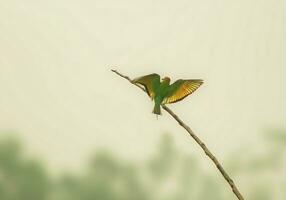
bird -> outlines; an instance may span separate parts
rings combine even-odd
[[[175,81],[174,83],[170,84],[171,79],[167,76],[161,79],[159,74],[154,73],[147,75],[136,78],[130,81],[134,84],[138,84],[143,86],[148,95],[155,104],[154,106],[153,113],[157,115],[161,115],[161,105],[169,104],[177,102],[182,100],[199,88],[203,83],[203,79],[180,79]]]

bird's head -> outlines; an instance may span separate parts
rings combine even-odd
[[[162,77],[162,82],[168,83],[169,85],[170,81],[170,78],[168,77],[164,77],[163,79]]]

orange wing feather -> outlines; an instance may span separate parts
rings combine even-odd
[[[152,74],[151,74],[137,78],[132,81],[133,83],[137,83],[142,85],[144,86],[147,93],[151,98],[152,99],[154,98],[155,94],[156,87],[158,87],[160,83],[160,76],[158,74],[154,73]]]
[[[194,92],[197,89],[203,84],[203,80],[199,79],[195,79],[185,80],[179,79],[181,80],[178,80],[170,86],[170,91],[164,99],[162,103],[165,104],[167,104],[174,103],[183,99]]]

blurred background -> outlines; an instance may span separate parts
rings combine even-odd
[[[202,78],[205,82],[194,94],[180,102],[170,105],[171,109],[183,119],[206,144],[222,163],[246,199],[255,200],[286,200],[286,163],[285,159],[286,129],[286,93],[283,87],[286,83],[285,54],[286,50],[285,1],[231,1],[227,0],[213,1],[129,1],[69,1],[65,0],[35,1],[3,0],[0,4],[0,200],[57,200],[74,199],[91,200],[136,199],[140,200],[235,199],[230,189],[213,164],[191,138],[165,111],[158,121],[152,113],[153,104],[144,93],[110,71],[114,69],[132,78],[156,72],[162,76],[169,76],[173,80],[181,78]]]

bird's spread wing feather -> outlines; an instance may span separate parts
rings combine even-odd
[[[155,91],[156,89],[160,84],[160,76],[158,74],[152,73],[154,74],[151,74],[137,78],[132,81],[133,83],[137,83],[143,85],[145,88],[148,95],[153,99],[155,95]]]
[[[180,79],[173,83],[169,88],[166,96],[163,100],[162,104],[167,104],[174,103],[183,99],[194,92],[196,89],[200,87],[200,86],[203,82],[204,81],[200,79],[196,79],[184,80]]]

